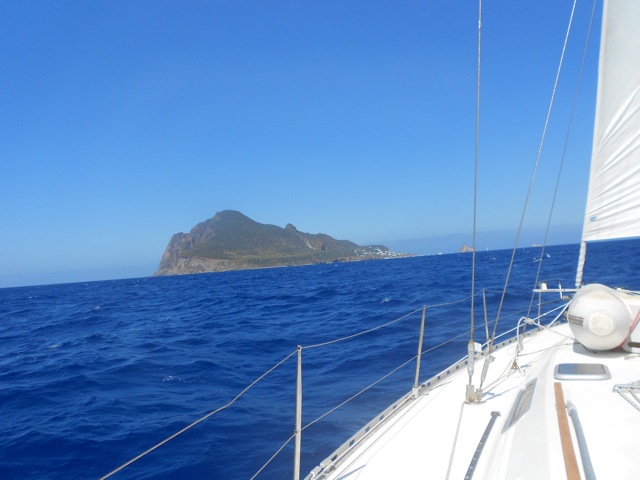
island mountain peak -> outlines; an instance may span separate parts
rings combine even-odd
[[[170,275],[258,268],[344,261],[354,261],[377,258],[388,258],[405,255],[392,253],[387,247],[379,245],[369,246],[361,246],[346,240],[337,240],[326,234],[311,234],[298,231],[294,225],[288,224],[283,228],[273,225],[258,223],[240,212],[232,210],[217,212],[214,217],[198,224],[188,233],[178,233],[173,235],[162,257],[159,268],[155,275]]]

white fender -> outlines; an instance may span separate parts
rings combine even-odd
[[[568,320],[572,331],[577,340],[588,349],[601,351],[613,349],[622,345],[630,333],[630,329],[634,318],[625,299],[627,295],[623,292],[617,291],[600,284],[589,284],[577,291],[572,300],[568,310]]]

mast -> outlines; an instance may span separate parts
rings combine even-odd
[[[478,0],[478,7],[477,70],[476,111],[475,150],[474,189],[473,216],[472,266],[471,272],[470,333],[468,344],[468,361],[467,365],[468,373],[468,381],[465,398],[467,402],[477,402],[481,400],[481,392],[478,391],[473,384],[475,345],[474,335],[475,327],[475,282],[476,252],[477,200],[478,180],[479,158],[479,133],[480,111],[480,91],[481,69],[482,5],[482,0]]]

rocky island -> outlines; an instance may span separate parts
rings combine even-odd
[[[284,228],[273,225],[259,223],[237,211],[227,210],[218,213],[212,218],[196,225],[189,233],[178,233],[173,235],[162,257],[156,276],[287,266],[334,262],[357,261],[362,260],[392,258],[409,255],[391,252],[389,248],[381,245],[361,246],[346,240],[337,240],[326,234],[311,234],[298,231],[293,225],[289,224]]]
[[[466,243],[465,242],[462,246],[458,251],[458,252],[463,253],[472,252],[474,251],[473,247],[470,246]]]

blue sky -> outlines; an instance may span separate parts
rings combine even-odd
[[[238,210],[257,221],[282,226],[292,222],[301,232],[324,233],[363,244],[386,242],[429,254],[429,249],[456,251],[462,238],[471,240],[475,120],[477,5],[471,1],[305,1],[22,1],[5,0],[0,6],[0,111],[0,209],[0,286],[151,275],[171,236],[228,209]],[[482,232],[512,232],[518,224],[540,137],[572,2],[568,1],[484,1],[478,229]],[[573,242],[578,240],[586,193],[596,81],[597,35],[592,39],[554,220]],[[576,29],[550,130],[538,174],[540,181],[526,217],[532,233],[545,226],[591,5],[578,9]],[[501,248],[513,244],[513,232],[486,247]]]

